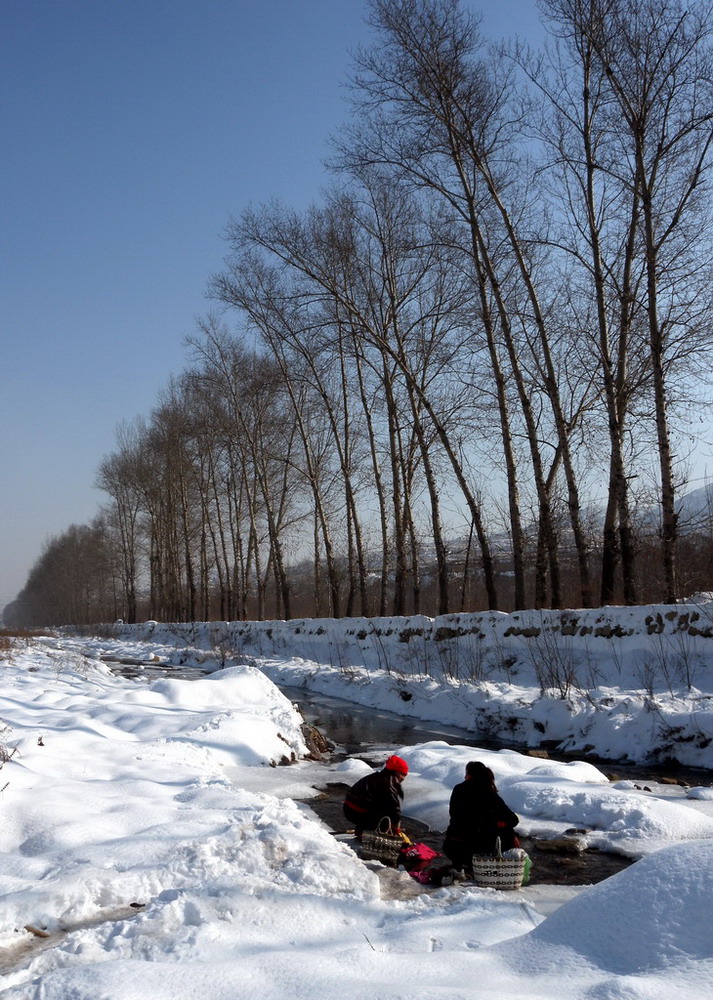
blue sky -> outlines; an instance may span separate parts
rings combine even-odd
[[[0,609],[17,594],[48,539],[93,518],[104,497],[92,484],[102,458],[114,450],[118,424],[150,411],[163,385],[187,363],[184,341],[212,304],[204,297],[207,278],[221,267],[226,248],[221,235],[229,215],[274,196],[300,208],[317,198],[327,179],[322,166],[329,137],[347,117],[343,84],[350,67],[350,49],[368,38],[363,0],[0,0],[0,86],[4,98],[0,168],[0,470]],[[537,33],[536,0],[474,0],[492,37]]]

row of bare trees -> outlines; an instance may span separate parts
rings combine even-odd
[[[442,613],[467,607],[513,608],[680,597],[678,498],[682,473],[675,452],[679,419],[703,394],[711,347],[710,185],[713,96],[709,4],[676,0],[540,0],[550,40],[544,52],[489,46],[463,0],[367,0],[375,42],[356,56],[350,121],[334,145],[334,185],[319,204],[302,213],[274,203],[244,213],[227,225],[228,259],[209,289],[224,311],[201,321],[187,370],[171,384],[149,419],[121,431],[116,452],[103,461],[98,481],[111,500],[102,522],[112,537],[123,615],[132,621],[147,603],[151,618],[178,619],[315,615]],[[644,498],[659,510],[659,572],[642,574],[637,513]]]
[[[14,601],[3,609],[3,621],[6,626],[44,626],[92,623],[116,619],[126,604],[116,561],[118,554],[113,535],[100,515],[92,525],[73,525],[59,536],[50,540],[29,574],[24,588]]]

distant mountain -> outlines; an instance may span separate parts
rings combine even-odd
[[[681,534],[696,532],[713,534],[713,482],[677,497],[677,508],[679,515],[678,527]],[[632,517],[638,530],[657,532],[660,522],[660,506],[648,505],[640,505],[632,508]],[[583,521],[595,535],[603,529],[605,512],[605,507],[587,506],[583,508]],[[451,557],[463,558],[468,544],[468,536],[457,536],[448,540],[448,547]],[[501,553],[509,552],[510,542],[507,534],[495,532],[491,537],[491,545],[494,551]],[[570,539],[569,524],[563,519],[559,526],[560,537]],[[427,553],[435,562],[435,554],[426,543],[423,549],[424,557]],[[536,533],[536,524],[530,523],[525,527],[533,538]],[[477,539],[471,539],[473,558],[477,558]]]
[[[684,495],[680,500],[678,505],[679,513],[679,527],[682,532],[711,530],[713,526],[713,483],[709,483]]]

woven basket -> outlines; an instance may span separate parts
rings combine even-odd
[[[395,864],[405,843],[400,836],[393,834],[390,819],[384,816],[380,821],[376,830],[371,831],[365,830],[362,835],[360,854],[363,859],[380,861],[386,864]]]
[[[505,890],[514,890],[520,888],[523,882],[526,862],[526,856],[519,858],[507,858],[502,855],[500,838],[496,838],[495,855],[474,855],[472,859],[473,880],[477,886]]]

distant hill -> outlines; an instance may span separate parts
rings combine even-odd
[[[682,496],[678,504],[679,514],[679,527],[682,532],[699,531],[711,531],[713,527],[713,483],[709,483]]]

